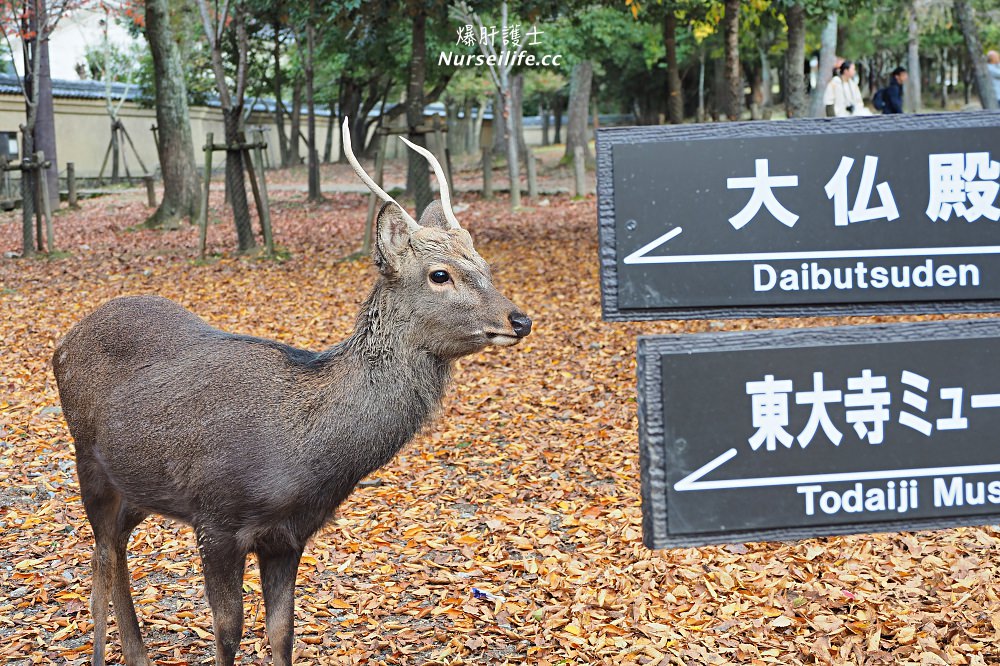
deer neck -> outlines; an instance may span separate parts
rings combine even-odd
[[[451,376],[451,362],[417,348],[413,343],[413,325],[406,313],[394,300],[391,290],[380,280],[367,298],[358,315],[354,333],[347,339],[326,353],[342,362],[329,362],[325,385],[327,418],[342,424],[349,415],[351,423],[351,458],[357,457],[357,468],[366,474],[388,462],[437,410]]]
[[[441,382],[438,396],[450,377],[451,362],[418,347],[416,343],[416,330],[408,308],[400,302],[394,290],[381,278],[376,284],[359,310],[354,331],[344,345],[358,361],[366,376],[377,378],[399,378],[399,374],[415,377],[423,373],[429,373],[428,379]]]

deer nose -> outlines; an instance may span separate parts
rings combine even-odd
[[[515,311],[509,315],[509,320],[515,334],[518,338],[522,338],[526,336],[530,333],[532,325],[532,321],[528,316],[523,313]]]

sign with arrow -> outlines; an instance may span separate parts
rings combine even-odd
[[[638,350],[640,450],[645,544],[652,548],[683,547],[713,543],[795,539],[824,535],[997,523],[1000,517],[1000,320],[982,320],[689,335],[640,337]]]
[[[598,131],[598,187],[604,315],[608,320],[790,314],[874,314],[996,310],[1000,299],[1000,112],[973,113],[607,129]]]

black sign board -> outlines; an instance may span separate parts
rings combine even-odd
[[[1000,522],[1000,319],[691,335],[640,337],[638,349],[640,439],[644,540],[649,548],[684,547],[714,543],[794,539],[836,534],[919,529]]]
[[[1000,111],[933,115],[869,117],[602,129],[598,133],[598,191],[604,317],[612,320],[732,316],[996,311],[1000,300]]]

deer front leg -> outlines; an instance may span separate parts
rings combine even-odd
[[[290,666],[292,662],[292,653],[294,638],[294,592],[297,568],[303,550],[290,548],[286,550],[257,552],[261,570],[262,586],[265,605],[265,619],[266,629],[272,653],[272,659],[275,666]]]
[[[199,550],[203,565],[207,596],[212,612],[216,649],[215,666],[232,666],[239,647],[243,631],[243,601],[242,586],[246,555],[230,535],[222,535],[201,528],[197,529]]]

